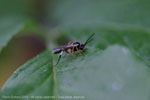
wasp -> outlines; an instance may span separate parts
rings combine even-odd
[[[92,37],[96,34],[94,33],[86,40],[87,41],[83,44],[79,42],[76,42],[72,43],[70,41],[67,45],[61,46],[53,50],[52,51],[53,54],[60,54],[56,65],[58,64],[62,56],[62,55],[64,52],[68,54],[72,54],[73,56],[74,52],[78,51],[77,52],[81,55],[82,55],[79,50],[84,50],[86,45],[91,41],[93,40]],[[70,51],[71,52],[68,51],[69,49]]]

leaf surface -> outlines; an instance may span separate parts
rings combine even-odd
[[[53,66],[52,65],[52,58],[49,52],[50,51],[45,51],[45,52],[37,56],[33,59],[29,61],[25,64],[16,70],[12,76],[8,79],[4,86],[3,86],[1,95],[4,96],[28,96],[30,100],[31,99],[35,99],[30,96],[34,96],[36,99],[36,96],[51,96],[55,95],[56,85],[58,83],[54,83],[56,82],[55,70]],[[23,99],[27,99],[20,97],[22,98],[18,98],[18,100]],[[8,99],[4,97],[3,97],[3,99]],[[16,100],[16,98],[13,99]]]

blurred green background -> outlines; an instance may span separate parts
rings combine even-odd
[[[71,90],[75,90],[85,96],[92,93],[87,89],[95,90],[94,94],[87,98],[86,100],[93,100],[97,99],[100,94],[102,100],[122,100],[149,100],[149,96],[150,88],[148,84],[150,83],[149,69],[150,63],[150,28],[149,30],[150,22],[150,0],[0,0],[0,88],[4,84],[17,68],[36,56],[38,54],[46,50],[47,49],[51,50],[56,47],[67,43],[70,41],[74,42],[78,41],[83,43],[88,37],[88,36],[94,32],[96,33],[94,40],[89,44],[87,53],[85,52],[86,57],[79,57],[79,59],[72,60],[70,56],[64,57],[58,66],[58,77],[59,83],[63,86],[60,86],[59,94],[65,95],[65,93],[70,95],[75,93]],[[95,68],[91,69],[89,68],[85,69],[81,67],[82,71],[78,69],[73,72],[60,73],[64,70],[69,67],[76,69],[76,66],[92,66]],[[114,91],[111,91],[107,85],[112,82],[111,80],[116,78],[118,83],[112,83],[112,87]],[[57,56],[53,55],[53,61],[55,64],[57,60]],[[124,82],[125,86],[121,92],[117,91],[118,90],[123,87],[122,84]],[[91,82],[95,87],[89,89]],[[83,87],[80,91],[76,90],[77,87]],[[123,74],[126,70],[130,75]],[[80,76],[76,76],[76,73],[80,73]],[[123,78],[117,78],[119,74]],[[126,54],[128,55],[123,55],[122,52]],[[63,89],[65,88],[69,88],[68,90]],[[77,80],[79,83],[75,84]],[[111,93],[115,91],[116,94]],[[96,83],[100,84],[99,87]],[[85,63],[91,61],[91,63]],[[73,81],[67,81],[71,79]],[[137,85],[134,87],[135,83]],[[93,80],[95,83],[92,83]],[[91,73],[95,73],[94,75]]]

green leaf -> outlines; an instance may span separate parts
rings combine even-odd
[[[66,62],[71,56],[66,56],[67,59],[63,59],[59,65],[57,70],[52,64],[52,59],[49,50],[41,54],[28,62],[15,71],[11,77],[5,84],[2,89],[1,93],[0,93],[4,100],[4,96],[29,96],[27,97],[34,96],[59,96],[59,100],[65,96],[72,96],[72,98],[80,98],[79,100],[85,99],[88,100],[117,100],[121,99],[122,100],[148,100],[150,90],[149,86],[150,82],[149,75],[149,70],[147,66],[142,61],[138,59],[125,47],[117,45],[113,45],[102,51],[97,50],[93,48],[88,50],[85,56],[77,57],[77,59],[74,58],[71,62]],[[23,100],[19,98],[18,100]],[[57,82],[58,79],[58,84]]]
[[[27,15],[27,9],[28,7],[24,1],[22,1],[22,3],[18,0],[1,0],[0,3],[0,16],[1,14],[0,19],[0,53],[2,50],[12,38],[15,35],[23,29],[25,24],[28,23],[29,19],[30,19]]]
[[[24,26],[27,22],[27,20],[25,19],[18,19],[13,17],[9,18],[7,18],[3,17],[3,19],[1,16],[0,20],[1,24],[0,22],[0,53],[2,49],[6,46],[9,41],[10,40],[11,40],[14,35],[15,35],[24,28]]]
[[[148,68],[145,64],[138,59],[126,48],[121,46],[116,45],[108,47],[106,50],[102,51],[104,52],[100,51],[96,52],[94,51],[89,54],[89,52],[85,57],[81,57],[71,62],[65,66],[60,65],[59,68],[58,74],[59,86],[59,95],[66,96],[66,95],[73,96],[84,96],[86,100],[148,100],[150,90],[149,86],[150,82]],[[81,100],[83,99],[78,99]]]
[[[52,58],[49,51],[46,51],[41,54],[37,56],[33,59],[29,61],[25,64],[16,70],[12,76],[10,77],[2,88],[2,91],[1,96],[4,100],[5,99],[7,98],[3,97],[2,96],[37,96],[51,96],[55,95],[55,91],[57,86],[56,79],[56,75],[55,69],[52,65]],[[21,100],[21,98],[18,98],[18,100]],[[16,99],[17,98],[13,99],[16,100]]]

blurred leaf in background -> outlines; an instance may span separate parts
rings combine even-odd
[[[33,57],[45,49],[45,45],[42,39],[41,40],[41,35],[40,37],[36,35],[39,30],[40,29],[36,26],[38,25],[33,24],[34,21],[31,22],[34,13],[33,13],[35,9],[34,8],[34,1],[25,0],[19,1],[21,0],[0,0],[0,88],[4,83],[17,68],[21,65],[25,63],[25,62]],[[36,31],[33,30],[37,29],[36,30]],[[8,47],[7,45],[8,43]]]
[[[24,7],[24,3],[22,2],[18,2],[18,0],[10,1],[12,0],[1,0],[0,3],[0,14],[1,12],[0,20],[1,24],[0,22],[0,52],[4,46],[6,46],[9,40],[22,29],[23,29],[23,28],[25,24],[26,23],[30,20],[29,19],[26,14],[25,15],[27,9]]]
[[[78,27],[90,25],[92,26],[96,24],[104,25],[119,26],[122,28],[123,27],[130,27],[128,26],[137,27],[144,27],[148,28],[150,26],[150,22],[149,18],[150,14],[149,11],[150,7],[149,5],[150,1],[148,0],[142,0],[144,1],[138,0],[124,0],[126,1],[120,0],[79,0],[64,0],[62,1],[56,0],[52,2],[54,3],[48,3],[50,4],[48,7],[47,12],[49,16],[49,18],[53,18],[54,21],[55,19],[57,23],[62,26],[71,26]]]

